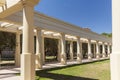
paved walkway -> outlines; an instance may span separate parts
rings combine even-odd
[[[19,68],[15,68],[11,67],[13,68],[1,69],[0,70],[0,80],[20,80],[20,76],[16,76],[15,73],[19,73],[20,71],[20,69]]]
[[[16,73],[20,73],[20,68],[13,67],[10,67],[6,68],[0,68],[0,80],[20,80],[20,76],[16,76]],[[66,66],[66,65],[62,65],[59,63],[48,63],[50,64],[45,64],[43,67],[43,69],[53,68],[58,67]],[[78,64],[76,61],[67,61],[67,65],[69,65]],[[82,63],[92,62],[92,61],[96,61],[98,60],[94,59],[91,61],[89,61],[87,58],[86,60],[82,60]],[[104,60],[103,59],[102,57],[100,60]],[[103,58],[105,59],[109,59],[107,58]]]

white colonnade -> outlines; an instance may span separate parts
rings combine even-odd
[[[62,33],[61,34],[56,37],[58,37],[59,36],[58,41],[58,57],[57,55],[58,59],[57,60],[62,64],[66,65],[67,63],[66,45],[65,46],[66,42],[65,44],[66,40],[66,34]],[[96,49],[94,46],[95,49],[94,50],[96,51],[94,55],[91,50],[92,48],[91,43],[92,45],[92,40],[89,39],[87,40],[88,44],[88,59],[91,60],[92,60],[93,56],[96,55],[96,58],[99,59],[100,57],[100,49],[99,44],[100,46],[99,41],[95,41],[94,43],[96,43]],[[83,58],[82,51],[82,42],[80,37],[76,37],[75,41],[77,42],[77,60],[76,58],[77,62],[81,63],[82,61],[82,56]],[[41,35],[46,32],[44,31],[43,33],[39,33],[41,36],[41,38],[38,39],[42,39],[38,41],[42,41],[41,44],[41,49],[38,50],[38,49],[35,50],[42,51],[42,55],[45,55],[44,48],[43,49],[44,45],[44,38],[43,37],[45,37],[43,36],[48,37],[44,35]],[[70,54],[70,60],[73,61],[74,59],[73,52],[74,54],[73,49],[73,43],[74,39],[73,42],[71,39],[70,41],[70,51],[69,56]],[[103,58],[105,58],[105,53],[106,55],[105,50],[105,44],[103,41],[102,46],[102,52],[101,50],[102,54],[103,56],[104,54]],[[42,63],[41,61],[41,65],[43,62],[45,65],[45,60],[44,58]],[[37,33],[36,38],[37,40],[37,37],[38,33]],[[55,38],[53,36],[50,37],[53,38],[51,37]],[[67,40],[69,40],[68,37]],[[51,32],[53,33],[55,32]],[[53,35],[55,34],[51,34]],[[108,50],[110,50],[109,48]],[[37,49],[37,46],[36,47]]]
[[[73,36],[76,38],[77,46],[77,60],[80,64],[82,62],[82,58],[81,43],[80,38],[83,38],[88,39],[88,59],[91,60],[92,60],[93,54],[91,50],[91,40],[95,40],[96,42],[96,58],[100,59],[99,54],[100,54],[99,49],[99,41],[103,42],[108,43],[108,54],[110,54],[110,49],[109,44],[111,44],[111,39],[109,39],[89,30],[84,29],[68,23],[43,15],[36,12],[34,12],[34,6],[40,1],[38,0],[21,0],[17,2],[20,2],[24,4],[20,4],[18,5],[23,5],[17,10],[23,9],[22,11],[15,13],[14,14],[16,8],[12,8],[10,9],[14,12],[9,12],[13,15],[8,15],[10,14],[8,13],[4,15],[3,13],[7,12],[5,10],[0,17],[2,17],[3,18],[1,24],[7,21],[8,24],[23,26],[23,42],[22,48],[21,61],[20,60],[20,37],[19,33],[17,33],[19,29],[18,28],[18,27],[12,30],[10,27],[6,27],[6,29],[4,29],[1,27],[0,26],[0,30],[7,31],[11,31],[16,33],[16,52],[15,57],[16,66],[20,66],[20,61],[21,63],[21,80],[35,80],[35,61],[36,63],[36,68],[42,68],[42,65],[45,64],[45,60],[44,41],[44,36],[42,36],[42,30],[49,30],[54,32],[55,31],[59,33],[60,34],[59,43],[59,56],[61,64],[65,65],[67,64],[66,51],[66,46],[65,48],[66,43],[65,42],[67,33],[68,34]],[[120,64],[116,62],[119,61],[120,51],[119,47],[120,43],[120,38],[117,36],[120,34],[120,30],[119,26],[120,26],[119,20],[120,14],[120,9],[117,7],[120,7],[119,2],[120,4],[120,1],[116,0],[113,0],[113,51],[111,52],[115,53],[111,55],[111,62],[112,80],[120,80],[119,73],[120,75],[120,71],[118,71]],[[34,29],[37,29],[36,34],[36,56],[34,53]],[[72,52],[73,47],[72,42],[70,46],[71,60],[73,60],[73,50]],[[103,46],[103,55],[106,54],[104,44]],[[21,15],[22,16],[23,16],[23,21],[22,19]],[[116,75],[114,76],[113,74],[115,73]],[[4,16],[6,17],[4,18],[3,16]],[[35,13],[35,17],[34,15]],[[117,33],[118,35],[116,35]],[[103,57],[105,57],[104,55]],[[22,14],[23,12],[23,15]],[[22,24],[23,22],[23,25]],[[115,66],[112,66],[113,65]]]

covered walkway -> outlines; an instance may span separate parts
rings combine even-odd
[[[58,60],[61,64],[65,66],[74,61],[76,62],[74,63],[82,63],[83,57],[82,44],[83,42],[87,44],[86,50],[87,49],[86,55],[85,55],[89,62],[94,60],[93,57],[99,60],[106,57],[110,57],[109,56],[111,52],[112,41],[111,38],[106,37],[101,35],[94,32],[89,29],[82,28],[59,20],[54,18],[52,18],[43,14],[37,13],[39,12],[34,12],[34,6],[40,1],[38,0],[1,0],[0,3],[1,10],[0,11],[0,31],[2,31],[14,33],[16,34],[16,46],[15,61],[15,65],[17,66],[21,66],[21,80],[34,80],[35,78],[35,66],[37,69],[41,69],[44,68],[44,64],[47,66],[45,62],[45,50],[44,40],[47,36],[47,38],[52,38],[57,39],[59,43],[58,46],[58,57],[57,55]],[[67,62],[66,43],[66,41],[70,41],[70,51],[69,53],[71,62]],[[74,59],[73,46],[73,41],[77,43],[76,48],[76,59]],[[22,37],[22,47],[20,44],[20,35],[24,35]],[[36,45],[34,45],[34,36],[36,36]],[[90,46],[93,44],[94,44],[94,49]],[[22,49],[22,55],[21,52],[21,47]],[[54,66],[52,63],[51,65],[54,67]],[[102,47],[99,46],[101,45]],[[36,50],[35,48],[36,46]]]

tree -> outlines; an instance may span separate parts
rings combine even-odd
[[[104,33],[106,32],[103,33],[101,34],[107,37],[111,37],[110,38],[112,37],[112,33]]]
[[[16,38],[15,34],[6,32],[0,32],[0,50],[2,50],[6,47],[8,47],[12,50],[15,49],[15,46],[16,42],[15,44],[16,40],[15,36]]]

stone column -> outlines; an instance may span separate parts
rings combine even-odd
[[[82,48],[82,41],[80,39],[80,47],[81,59],[83,59]]]
[[[96,56],[96,44],[94,44],[94,59]]]
[[[66,65],[66,56],[65,49],[66,51],[65,44],[65,34],[63,33],[61,33],[61,37],[60,41],[61,45],[61,64]]]
[[[42,55],[42,63],[45,64],[45,50],[44,43],[45,37],[42,37],[41,42],[42,40],[42,45],[41,43],[42,49],[41,48],[42,52],[41,50]]]
[[[100,52],[99,45],[99,41],[96,41],[96,58],[99,59],[100,57]]]
[[[70,44],[70,58],[72,62],[73,60],[73,41],[71,41]]]
[[[103,41],[102,46],[102,55],[103,53],[102,57],[105,58],[106,56],[105,49],[105,45]]]
[[[16,35],[16,46],[15,59],[15,66],[20,67],[20,32],[17,32]]]
[[[57,59],[60,63],[61,56],[60,55],[61,48],[60,45],[60,43],[61,45],[60,40],[58,40],[58,52]]]
[[[110,54],[110,58],[111,68],[110,66],[111,70],[111,80],[120,80],[120,36],[119,38],[120,32],[120,0],[112,0],[112,30],[113,28],[112,33],[112,54]]]
[[[107,53],[108,51],[108,57],[110,57],[110,45],[108,43],[107,47],[108,45],[107,49],[108,47],[107,51],[108,49]]]
[[[39,29],[35,29],[37,30],[36,35],[36,67],[37,69],[41,69],[42,67],[42,55],[43,57],[42,52],[42,47],[43,49],[42,42],[43,44],[42,39],[42,31]]]
[[[91,41],[92,40],[88,39],[88,59],[91,60],[92,60],[92,56],[91,47]]]
[[[34,6],[37,4],[38,0],[24,0],[24,4],[23,7],[24,5],[23,12],[23,49],[21,57],[21,80],[35,80],[35,61],[34,46],[34,30],[33,32],[34,26],[34,20],[33,22],[34,16],[34,12],[33,14],[34,10]]]
[[[80,37],[77,37],[77,60],[80,64],[82,62],[82,58],[81,51],[81,46]]]
[[[111,50],[112,46],[110,43],[110,53],[112,52],[112,48]]]

